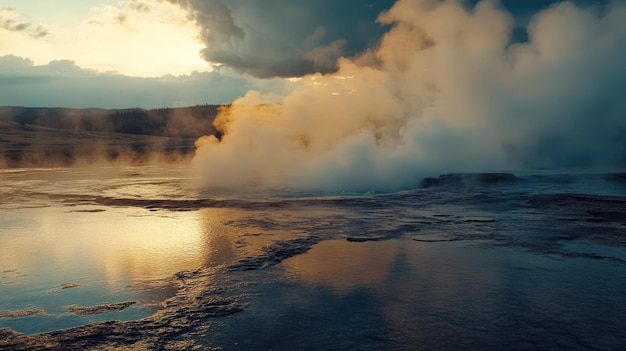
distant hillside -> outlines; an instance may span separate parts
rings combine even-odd
[[[0,107],[0,121],[11,121],[23,125],[40,126],[67,130],[80,131],[108,132],[130,134],[173,137],[196,138],[200,136],[209,134],[218,135],[212,124],[220,107],[219,105],[199,105],[194,107],[154,109],[149,110],[141,109],[108,110],[104,109],[33,108],[25,107]]]
[[[40,167],[86,165],[98,163],[120,163],[143,164],[153,162],[171,162],[191,159],[195,151],[194,142],[199,136],[211,134],[219,136],[212,124],[220,107],[216,105],[206,105],[182,108],[171,108],[150,110],[136,109],[115,110],[95,109],[0,107],[0,167]]]

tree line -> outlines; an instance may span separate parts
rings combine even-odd
[[[205,105],[177,108],[145,109],[134,108],[130,109],[94,109],[43,108],[23,107],[0,107],[0,120],[11,121],[24,125],[35,125],[59,129],[106,132],[142,135],[190,138],[194,138],[210,134],[220,136],[213,126],[213,121],[222,105]]]

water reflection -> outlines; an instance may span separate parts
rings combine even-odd
[[[124,207],[112,207],[92,205],[68,205],[48,200],[45,207],[30,208],[14,203],[11,208],[0,208],[0,295],[4,296],[0,303],[0,310],[14,311],[36,307],[44,310],[49,315],[12,319],[0,319],[0,327],[10,327],[22,332],[33,333],[78,325],[103,319],[137,319],[153,313],[158,303],[174,294],[173,276],[177,272],[199,268],[231,264],[242,258],[258,254],[260,249],[275,240],[292,234],[279,228],[263,227],[270,222],[268,212],[223,208],[208,208],[196,211],[171,211]],[[65,306],[75,305],[87,306],[126,300],[139,301],[132,308],[112,315],[94,316],[87,318],[68,315]],[[63,289],[63,284],[68,284],[71,288]],[[37,202],[45,202],[43,195]]]
[[[345,294],[358,287],[375,287],[387,281],[392,271],[392,267],[402,249],[400,241],[387,241],[383,243],[368,242],[348,244],[344,241],[333,240],[323,242],[315,246],[305,255],[284,261],[283,265],[287,273],[310,284],[330,286],[339,294]]]
[[[296,286],[303,282],[300,292],[291,296],[310,296],[299,299],[284,309],[290,311],[294,309],[343,311],[367,297],[370,305],[359,304],[360,308],[349,313],[362,315],[359,320],[338,311],[319,317],[318,333],[326,333],[324,325],[332,325],[337,319],[353,325],[341,327],[347,330],[344,335],[335,334],[338,340],[347,340],[369,328],[379,333],[375,338],[383,343],[385,349],[486,349],[501,348],[504,344],[513,349],[528,348],[529,339],[538,349],[575,348],[582,340],[589,345],[603,343],[612,347],[621,343],[619,325],[623,325],[626,308],[614,302],[624,298],[626,273],[622,267],[609,262],[575,259],[561,260],[520,250],[459,245],[454,243],[421,243],[410,240],[391,240],[379,242],[354,243],[345,241],[327,241],[314,246],[308,253],[286,260],[281,266],[284,276]],[[359,340],[372,349],[380,346],[369,340]],[[588,324],[591,315],[594,319],[593,328]],[[563,336],[557,342],[553,335]],[[605,277],[612,277],[610,285]]]
[[[171,277],[178,271],[196,268],[202,265],[204,235],[198,214],[193,212],[171,213],[156,213],[141,209],[119,208],[93,208],[89,206],[69,207],[46,207],[0,211],[0,272],[11,272],[2,275],[0,283],[0,310],[19,310],[35,306],[56,317],[27,317],[40,320],[40,325],[32,326],[25,320],[0,319],[0,327],[7,326],[26,332],[35,332],[82,324],[84,319],[67,315],[64,307],[71,304],[92,305],[127,300],[137,300],[142,304],[108,318],[124,319],[144,317],[152,313],[156,304],[174,293]],[[78,285],[70,289],[59,289],[65,282]]]
[[[202,264],[207,267],[222,265],[232,263],[237,256],[235,246],[236,234],[234,228],[228,226],[224,224],[225,220],[234,214],[232,210],[226,209],[203,209],[198,212],[201,222],[200,226],[203,237],[202,240]]]
[[[91,169],[39,169],[14,171],[0,170],[0,302],[0,311],[16,311],[36,308],[45,310],[47,316],[32,316],[21,318],[0,318],[0,327],[11,327],[22,332],[31,333],[69,327],[104,319],[137,319],[153,313],[158,303],[175,294],[174,273],[201,267],[229,264],[238,259],[257,252],[270,241],[271,234],[249,235],[260,231],[254,220],[263,217],[262,213],[232,209],[205,209],[197,211],[172,211],[119,206],[101,206],[80,201],[96,197],[143,199],[180,199],[193,198],[188,169],[169,169],[142,167],[125,169],[104,167]],[[83,317],[68,315],[65,307],[69,305],[87,306],[129,300],[140,302],[125,310],[112,314]],[[253,225],[240,225],[249,222]]]
[[[197,211],[200,221],[200,230],[202,234],[202,264],[207,267],[232,264],[246,257],[255,257],[262,253],[263,248],[270,245],[275,241],[286,240],[291,240],[300,235],[308,235],[308,233],[299,231],[295,228],[299,221],[305,221],[309,225],[320,212],[309,209],[302,211],[255,209],[223,208],[205,208]]]

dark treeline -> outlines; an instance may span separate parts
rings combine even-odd
[[[194,142],[198,137],[211,134],[221,137],[212,124],[221,106],[218,105],[201,105],[192,107],[155,109],[150,110],[138,109],[111,110],[101,109],[32,108],[20,107],[0,107],[0,168],[13,167],[71,166],[76,164],[117,163],[144,164],[151,162],[169,162],[187,160],[194,155]]]
[[[196,138],[207,134],[219,135],[212,125],[221,105],[199,105],[191,107],[154,109],[149,110],[141,109],[128,109],[118,110],[96,109],[41,108],[19,107],[0,107],[0,120],[11,121],[24,125],[41,126],[66,130],[106,132],[158,136],[190,138]]]

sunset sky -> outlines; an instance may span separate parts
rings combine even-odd
[[[158,107],[230,102],[252,89],[283,96],[293,89],[290,78],[316,72],[328,73],[336,70],[338,57],[352,58],[375,46],[390,26],[377,23],[378,16],[395,4],[393,0],[250,1],[244,0],[92,0],[71,1],[1,0],[0,8],[0,105],[87,107]],[[504,7],[513,14],[518,26],[526,26],[532,15],[557,1],[544,0],[516,1],[503,1]],[[581,0],[581,4],[587,5],[607,2]],[[466,7],[471,8],[477,1],[465,1]]]
[[[376,42],[384,31],[375,21],[378,14],[394,2],[388,0],[371,3],[356,1],[334,2],[272,1],[260,3],[247,1],[221,1],[109,0],[63,1],[1,0],[0,5],[0,90],[0,105],[95,107],[152,107],[181,106],[205,103],[229,103],[252,88],[283,95],[289,88],[289,82],[272,77],[292,77],[319,70],[326,71],[333,68],[339,56],[355,54]]]

